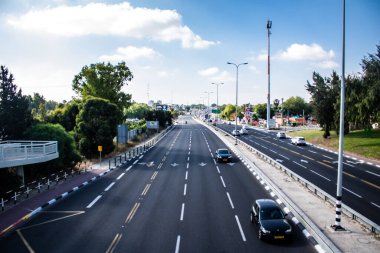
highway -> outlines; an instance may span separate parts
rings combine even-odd
[[[320,188],[334,197],[336,197],[336,188],[338,155],[334,153],[309,145],[305,146],[295,146],[291,144],[290,139],[278,139],[276,136],[276,131],[249,129],[247,135],[238,136],[238,138],[256,149],[282,164],[299,175]],[[380,217],[378,214],[380,210],[380,168],[355,159],[345,157],[343,164],[343,203],[360,213],[377,224],[380,224]],[[234,129],[235,125],[219,124],[218,127],[230,133]],[[238,125],[238,130],[242,127]]]
[[[150,150],[143,155],[82,188],[71,195],[46,208],[33,218],[0,241],[0,252],[168,252],[315,252],[314,248],[297,227],[293,224],[294,236],[290,243],[276,242],[263,242],[258,239],[257,226],[250,222],[249,209],[256,198],[272,198],[235,155],[231,164],[214,163],[213,155],[216,149],[226,145],[209,130],[188,117],[183,119],[189,123],[175,126],[167,135]]]

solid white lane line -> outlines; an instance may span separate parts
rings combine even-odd
[[[322,155],[323,157],[333,160],[334,158],[324,155]]]
[[[317,154],[317,152],[311,150],[307,150],[312,153]]]
[[[187,184],[185,184],[184,187],[184,191],[183,195],[186,196],[187,190]]]
[[[226,193],[229,200],[230,204],[233,210],[234,208],[234,206],[231,198],[228,192]]]
[[[375,203],[372,202],[370,203],[378,208],[380,208],[380,205],[375,204]]]
[[[132,165],[130,166],[125,170],[128,171],[132,168]]]
[[[120,174],[120,176],[116,179],[119,180],[126,174],[124,173]]]
[[[181,212],[180,221],[184,221],[183,220],[184,213],[185,203],[182,203],[182,207]]]
[[[188,178],[188,171],[186,171],[185,178],[186,181]]]
[[[158,173],[158,171],[155,171],[151,178],[151,180],[154,180],[156,177]]]
[[[103,196],[100,195],[96,197],[86,208],[90,208]]]
[[[134,161],[133,164],[134,166],[139,160],[138,159]]]
[[[114,238],[106,252],[107,253],[113,253],[122,236],[122,234],[118,234],[120,233],[116,234],[115,238]]]
[[[291,159],[283,155],[279,154],[280,156],[288,160],[289,160]]]
[[[18,228],[17,232],[22,241],[27,249],[28,249],[29,253],[35,253],[35,252],[30,245],[23,235],[19,229]]]
[[[244,241],[245,243],[246,239],[246,238],[242,229],[239,219],[237,215],[235,215],[235,218],[241,234],[243,242]]]
[[[332,181],[326,177],[325,177],[318,173],[312,170],[309,170],[312,172],[323,178],[328,181]]]
[[[116,182],[113,182],[103,191],[107,192],[115,183]]]
[[[380,177],[380,175],[367,170],[366,172],[374,175],[378,177]]]
[[[141,196],[145,196],[150,188],[151,186],[151,184],[147,184],[142,193],[141,192]]]
[[[306,169],[307,167],[304,166],[294,161],[292,162]]]
[[[177,239],[175,251],[175,253],[179,253],[180,243],[181,236],[179,235],[178,234]]]
[[[343,187],[342,188],[351,193],[354,195],[355,195],[360,198],[361,198],[363,197],[359,195],[350,190],[346,189],[348,188]]]
[[[226,186],[224,181],[221,175],[220,178],[224,187],[225,189],[226,187]]]

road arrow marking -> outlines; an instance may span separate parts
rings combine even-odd
[[[152,161],[146,164],[148,166],[146,167],[150,167],[154,166],[154,161]]]
[[[301,158],[301,162],[305,163],[309,163],[308,162],[307,160],[302,160]]]
[[[232,162],[228,163],[228,165],[232,166],[236,163],[230,163]]]
[[[147,163],[143,162],[141,163],[137,163],[140,165],[145,165]]]
[[[175,167],[179,165],[180,164],[174,163],[170,165],[173,167]]]
[[[276,162],[278,162],[282,163],[284,161],[280,159],[276,159]]]
[[[202,163],[204,162],[198,164],[201,166],[203,167],[208,163]]]

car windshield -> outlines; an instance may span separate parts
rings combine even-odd
[[[265,208],[260,210],[260,219],[263,220],[281,219],[284,219],[284,215],[283,214],[279,208]]]
[[[229,154],[229,151],[227,150],[218,150],[218,153],[221,154]]]

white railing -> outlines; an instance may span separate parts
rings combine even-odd
[[[42,162],[58,158],[58,145],[57,141],[20,141],[12,140],[10,141],[4,141],[0,142],[0,168],[4,168],[8,167],[24,165],[38,162]]]

